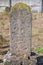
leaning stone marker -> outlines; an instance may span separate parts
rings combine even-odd
[[[10,53],[8,52],[5,57],[4,61],[4,65],[33,65],[31,64],[36,65],[34,64],[35,60],[34,62],[31,60],[30,59],[28,60],[29,57],[27,56],[30,56],[31,48],[31,34],[32,36],[31,31],[32,29],[31,28],[32,24],[31,26],[32,22],[32,20],[31,11],[29,6],[25,4],[20,2],[20,3],[15,4],[12,8],[10,14]]]

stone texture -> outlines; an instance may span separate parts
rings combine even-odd
[[[22,59],[24,58],[19,59],[21,58],[17,59],[14,60],[14,56],[13,55],[13,59],[11,59],[12,55],[10,58],[10,61],[7,61],[3,64],[6,65],[36,65],[37,61],[34,57],[29,58],[31,59],[24,59],[26,58]],[[8,59],[9,59],[9,58],[8,57]]]
[[[31,19],[32,21],[31,16],[31,12],[29,6],[25,5],[27,4],[21,3],[19,3],[17,4],[13,7],[11,12],[10,15],[10,31],[11,35],[10,42],[10,46],[11,48],[10,49],[12,54],[14,54],[18,56],[21,56],[28,55],[26,56],[30,55],[30,51],[31,39],[31,23],[32,23]]]
[[[11,11],[10,16],[10,53],[6,55],[5,59],[4,57],[5,61],[4,59],[4,65],[30,65],[31,64],[31,60],[29,60],[27,59],[29,55],[30,57],[30,54],[31,50],[30,52],[31,46],[31,32],[32,28],[31,30],[32,18],[30,8],[29,6],[23,3],[16,3],[18,4],[14,5]],[[10,54],[11,52],[11,56]]]

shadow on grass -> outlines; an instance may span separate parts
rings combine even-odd
[[[38,58],[37,56],[37,65],[43,65],[43,56],[39,56]]]
[[[37,54],[35,52],[31,52],[31,56],[35,56]]]

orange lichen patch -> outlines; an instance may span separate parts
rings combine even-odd
[[[26,4],[22,2],[18,2],[20,3],[16,3],[11,9],[10,13],[13,12],[11,11],[15,9],[18,8],[16,7],[21,8],[21,6],[22,6],[27,9],[27,10],[31,12],[31,11],[30,7]]]

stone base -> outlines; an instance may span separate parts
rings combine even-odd
[[[7,61],[3,64],[6,65],[36,65],[36,60],[35,62],[32,60],[26,60],[26,59],[22,61],[21,60],[15,61],[11,61],[9,62]]]
[[[9,56],[7,56],[5,62],[4,60],[4,65],[36,65],[37,62],[35,58],[31,56],[30,59],[22,58],[22,59],[18,57],[13,56],[9,54]]]

